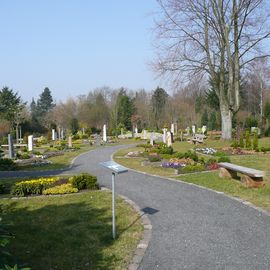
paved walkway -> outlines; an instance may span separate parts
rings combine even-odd
[[[130,172],[117,177],[116,191],[135,201],[140,207],[148,212],[153,226],[152,237],[141,266],[139,270],[150,270],[154,269],[169,270],[195,269],[202,270],[220,269],[229,270],[265,270],[270,269],[270,217],[256,210],[227,197],[198,187],[133,172]],[[89,171],[98,176],[101,184],[110,187],[111,175],[109,171],[99,166],[100,162],[109,160],[112,153],[123,146],[116,146],[97,149],[80,156],[76,159],[72,168],[60,173]]]

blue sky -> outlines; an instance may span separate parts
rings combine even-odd
[[[46,85],[50,88],[56,101],[63,100],[70,96],[76,96],[88,93],[89,90],[106,85],[115,88],[123,86],[133,89],[144,88],[150,91],[162,82],[155,79],[156,75],[151,70],[148,64],[154,57],[152,28],[154,17],[152,13],[159,9],[155,0],[50,0],[6,0],[1,2],[1,16],[0,33],[1,37],[0,50],[0,87],[8,86],[18,92],[24,100],[30,101],[32,97],[38,97]]]

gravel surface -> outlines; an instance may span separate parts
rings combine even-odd
[[[270,269],[270,217],[259,211],[225,196],[205,189],[179,182],[169,181],[164,179],[130,171],[116,177],[116,188],[117,192],[131,199],[147,212],[153,227],[151,241],[139,269],[143,270],[162,269],[160,270],[197,269],[204,270],[217,269],[232,270],[236,269],[243,270],[265,270]],[[100,184],[110,188],[111,182],[111,175],[110,171],[100,166],[99,163],[110,160],[111,154],[121,148],[130,146],[115,146],[111,147],[102,147],[79,156],[74,162],[72,168],[59,173],[71,173],[90,172],[98,176]],[[38,175],[58,174],[59,171],[43,172]],[[31,172],[32,177],[38,172]],[[16,173],[22,177],[23,172]]]

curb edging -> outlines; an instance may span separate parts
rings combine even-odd
[[[151,222],[149,218],[146,213],[144,213],[136,203],[127,197],[123,195],[119,194],[116,194],[121,198],[133,208],[139,215],[140,216],[141,222],[144,228],[143,237],[139,242],[135,251],[133,257],[128,266],[126,270],[137,270],[139,267],[141,263],[145,253],[150,241],[152,233],[152,227]],[[110,189],[103,187],[102,186],[101,190],[111,191]]]

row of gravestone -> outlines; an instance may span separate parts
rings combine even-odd
[[[8,157],[11,159],[13,159],[15,155],[13,139],[11,134],[8,134]],[[34,143],[33,144],[34,140],[33,135],[29,135],[28,138],[27,148],[29,152],[31,152],[33,151]],[[68,138],[68,147],[71,148],[72,148],[72,138],[70,135]],[[17,146],[16,144],[15,146]],[[20,147],[20,144],[19,145]]]

